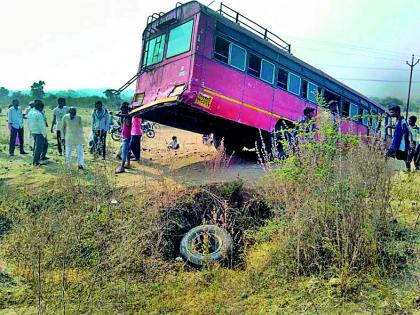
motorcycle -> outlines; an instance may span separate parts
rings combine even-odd
[[[141,126],[143,133],[144,134],[149,138],[154,138],[156,134],[154,128],[154,124],[148,121],[145,122],[141,124],[143,125]],[[113,125],[110,129],[109,132],[111,136],[111,138],[115,141],[120,141],[121,139],[121,134],[122,130],[121,126],[117,125]]]
[[[142,123],[141,127],[144,134],[149,138],[153,138],[155,137],[154,124],[152,122],[146,121]]]
[[[110,134],[112,139],[115,141],[120,141],[121,137],[122,128],[118,125],[113,125],[109,131]]]

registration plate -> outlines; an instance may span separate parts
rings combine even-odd
[[[195,105],[196,104],[205,108],[210,108],[213,98],[210,96],[200,93],[197,97],[195,101]]]

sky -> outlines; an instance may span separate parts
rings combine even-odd
[[[141,51],[141,34],[146,25],[147,17],[155,12],[166,12],[175,7],[176,1],[164,0],[147,1],[139,0],[0,0],[0,85],[12,90],[26,90],[34,81],[45,80],[45,90],[59,90],[93,88],[118,88],[136,73]],[[407,98],[409,69],[405,61],[411,61],[411,54],[416,54],[416,58],[420,58],[420,17],[420,0],[253,0],[225,0],[224,3],[267,28],[290,43],[293,54],[368,96],[392,96]],[[420,63],[413,73],[413,98],[420,98]],[[209,6],[216,10],[221,1],[215,1]],[[209,4],[212,0],[205,0],[204,4]]]

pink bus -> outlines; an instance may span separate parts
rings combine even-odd
[[[321,93],[327,102],[335,100],[340,117],[347,118],[340,127],[343,132],[365,135],[371,135],[378,130],[379,120],[366,116],[387,114],[385,108],[319,70],[292,55],[290,45],[270,31],[221,3],[220,11],[215,11],[195,1],[179,4],[171,11],[150,16],[143,34],[143,49],[138,72],[127,84],[137,79],[132,114],[162,124],[204,134],[213,133],[217,144],[223,137],[225,148],[229,151],[239,151],[244,147],[253,148],[261,130],[264,139],[270,140],[274,131],[282,126],[291,126],[302,117],[304,107],[312,107],[319,111],[316,101],[316,94]]]

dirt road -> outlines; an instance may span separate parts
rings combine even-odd
[[[160,125],[156,130],[156,137],[152,139],[144,137],[142,143],[141,162],[132,162],[132,168],[123,174],[116,175],[117,183],[123,185],[130,185],[139,181],[145,183],[150,180],[154,181],[165,179],[169,179],[184,185],[194,185],[212,182],[219,182],[231,180],[240,177],[244,179],[252,185],[264,173],[260,166],[254,161],[236,157],[235,155],[231,157],[223,156],[212,146],[203,144],[202,135]],[[58,156],[53,133],[48,135],[50,145],[48,155],[50,159],[45,166],[34,168],[31,164],[33,155],[22,156],[17,153],[13,159],[8,156],[7,136],[2,137],[2,143],[0,147],[0,180],[9,181],[19,185],[38,185],[44,181],[59,175],[60,171],[64,169],[64,157]],[[107,161],[95,160],[87,151],[87,145],[85,145],[86,166],[88,172],[98,165],[105,165],[111,174],[117,167],[119,162],[115,156],[121,143],[114,141],[109,136],[107,140],[108,156]],[[167,144],[175,134],[178,138],[180,143],[180,149],[176,151],[167,151]],[[85,136],[90,132],[86,127]]]

